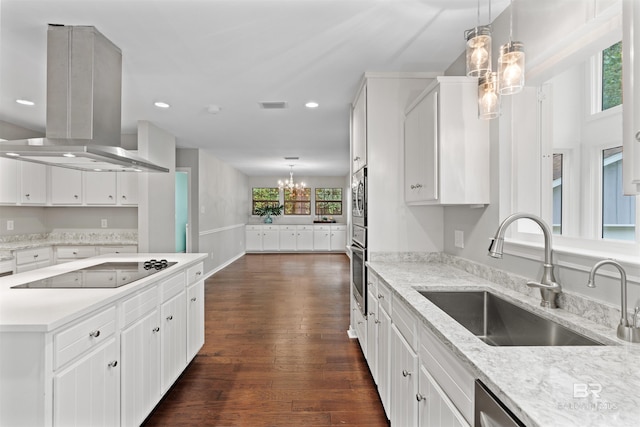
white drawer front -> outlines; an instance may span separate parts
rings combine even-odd
[[[385,311],[389,314],[391,314],[392,294],[390,290],[387,286],[382,280],[378,280],[378,292],[376,296],[381,307],[383,307]]]
[[[246,225],[246,230],[254,231],[263,229],[261,225]]]
[[[56,369],[78,356],[87,350],[101,343],[115,333],[116,317],[116,311],[114,306],[102,312],[85,319],[62,331],[55,334],[54,339],[55,356],[54,364]]]
[[[201,280],[203,277],[203,270],[204,268],[203,263],[200,263],[196,265],[191,267],[187,270],[187,283],[190,284],[194,283],[197,281]]]
[[[102,246],[97,248],[98,255],[108,254],[129,253],[137,253],[137,246]]]
[[[346,231],[346,226],[344,225],[332,225],[331,227],[332,231]]]
[[[315,225],[314,228],[314,230],[319,231],[328,231],[330,230],[330,226],[326,225]]]
[[[122,307],[123,315],[123,327],[127,326],[148,312],[157,307],[159,301],[158,286],[153,286],[150,288],[142,291],[133,297],[130,298],[124,302]]]
[[[162,298],[162,302],[166,301],[172,297],[178,294],[185,289],[185,274],[186,273],[182,272],[177,275],[170,278],[160,284]]]
[[[56,247],[56,255],[57,259],[78,259],[91,257],[96,255],[95,247],[89,246],[79,246],[77,247]]]
[[[46,261],[50,259],[50,247],[43,247],[41,248],[37,248],[19,251],[16,255],[16,264],[19,265],[33,262]]]
[[[291,231],[296,230],[296,226],[294,225],[280,225],[279,228],[279,230],[284,231]]]
[[[299,231],[308,230],[314,230],[314,226],[310,225],[299,225],[295,228]]]
[[[404,304],[396,299],[394,299],[392,303],[392,314],[391,312],[392,321],[408,342],[414,351],[416,351],[416,341],[415,327],[416,325],[415,318],[412,313],[408,311]]]

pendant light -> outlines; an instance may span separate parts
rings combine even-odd
[[[525,79],[525,56],[523,43],[518,41],[513,41],[513,0],[510,0],[510,29],[509,42],[500,47],[500,55],[498,61],[499,93],[503,95],[509,95],[517,93],[523,90]]]
[[[466,64],[467,76],[475,77],[479,77],[492,70],[491,63],[492,56],[491,47],[491,25],[480,26],[480,0],[478,0],[477,17],[478,21],[478,25],[472,29],[466,30],[464,34],[466,42]],[[491,22],[491,1],[489,0],[489,22]]]
[[[278,185],[280,190],[288,190],[292,196],[295,196],[300,190],[304,190],[306,188],[306,184],[303,182],[295,183],[293,177],[293,169],[294,165],[290,165],[290,175],[289,179],[281,180],[278,181]]]
[[[482,119],[492,119],[500,116],[500,95],[498,91],[497,72],[488,72],[479,78],[478,83],[478,117]]]

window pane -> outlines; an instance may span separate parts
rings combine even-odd
[[[563,186],[562,182],[563,176],[563,154],[553,154],[553,186],[552,190],[553,198],[553,234],[562,234],[562,204]]]
[[[618,42],[603,51],[602,56],[602,111],[616,106],[622,104],[622,42]]]
[[[602,186],[603,190],[602,199],[602,216],[603,220],[602,229],[602,237],[607,239],[628,240],[635,240],[635,196],[623,196],[622,175],[622,146],[609,149],[603,150],[602,175]]]
[[[310,215],[311,201],[311,188],[305,188],[303,189],[291,191],[285,190],[284,215]]]
[[[320,216],[333,215],[342,215],[342,188],[315,188],[315,214]]]
[[[268,206],[279,206],[279,190],[276,186],[276,188],[252,188],[252,215],[257,215],[256,210],[258,208],[262,208]]]
[[[322,216],[331,215],[342,215],[342,202],[316,202],[316,215],[324,215]]]
[[[316,188],[315,193],[316,191],[316,201],[342,201],[342,188]]]

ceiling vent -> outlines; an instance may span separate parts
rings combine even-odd
[[[288,157],[284,157],[285,160],[299,160],[299,157],[297,156],[292,156]]]
[[[286,109],[288,105],[286,101],[268,101],[266,102],[260,102],[258,103],[261,109]]]

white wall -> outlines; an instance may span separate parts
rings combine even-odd
[[[542,272],[540,250],[534,252],[532,258],[505,254],[503,261],[488,257],[487,248],[501,220],[514,211],[510,204],[512,184],[512,141],[520,123],[512,123],[510,109],[519,95],[515,95],[513,100],[503,98],[502,117],[491,122],[491,205],[481,209],[471,209],[467,207],[444,207],[443,227],[444,231],[444,248],[445,252],[533,278],[539,278]],[[524,41],[527,58],[527,85],[537,85],[550,77],[555,70],[546,63],[564,47],[562,44],[573,31],[589,33],[594,17],[605,11],[605,18],[611,11],[606,8],[612,5],[617,8],[620,3],[615,0],[587,0],[560,2],[556,0],[525,1],[515,1],[514,39]],[[556,252],[553,259],[561,266],[556,268],[556,276],[565,289],[618,306],[620,301],[619,279],[617,275],[599,278],[599,287],[593,290],[586,287],[589,266],[594,263],[594,259]],[[493,22],[494,64],[497,64],[498,46],[508,40],[509,22],[508,9]],[[627,270],[630,276],[629,305],[640,303],[640,287],[637,282],[639,273],[636,268]],[[447,70],[446,75],[465,75],[464,53]],[[454,230],[464,231],[465,249],[454,247]],[[603,48],[613,43],[603,41]],[[531,73],[535,79],[529,79]]]
[[[199,252],[208,254],[205,263],[205,271],[210,272],[215,271],[245,253],[245,234],[244,225],[248,220],[250,209],[250,203],[248,177],[215,157],[209,150],[199,150],[199,188],[198,192],[199,206]]]
[[[139,238],[138,247],[139,252],[175,252],[175,137],[167,132],[147,121],[139,121],[138,126],[138,155],[154,163],[169,169],[169,173],[141,173],[139,178],[138,233]]]
[[[311,215],[284,215],[273,217],[273,224],[309,224],[318,219],[315,214],[315,188],[343,188],[343,215],[334,215],[333,218],[338,223],[346,223],[348,214],[348,201],[351,196],[351,189],[345,185],[348,177],[308,176],[296,174],[294,169],[294,182],[304,182],[307,187],[311,189]],[[283,169],[283,174],[279,176],[253,176],[249,177],[248,199],[251,203],[251,192],[253,187],[277,187],[278,180],[289,179],[289,171]],[[263,223],[264,218],[254,215],[250,215],[249,223]],[[282,191],[280,194],[280,203],[284,202]],[[250,203],[248,213],[249,215],[252,208]]]

